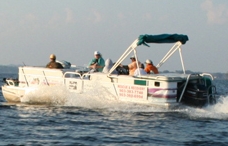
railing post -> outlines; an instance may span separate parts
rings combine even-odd
[[[181,102],[182,98],[188,83],[189,79],[191,75],[192,74],[189,74],[186,80],[186,82],[180,97],[178,102]]]

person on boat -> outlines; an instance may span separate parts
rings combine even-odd
[[[109,73],[110,69],[112,68],[113,64],[112,60],[108,58],[105,62],[105,65],[102,72],[105,73]],[[117,74],[117,71],[115,70],[111,73],[113,74]]]
[[[158,74],[159,73],[157,68],[154,66],[152,61],[148,59],[147,59],[145,63],[146,65],[145,69],[144,69],[147,74],[150,74],[151,70],[154,74]]]
[[[137,64],[135,56],[133,56],[131,57],[130,58],[132,62],[128,65],[129,72],[129,75],[134,76],[134,73],[137,68]],[[138,65],[139,67],[141,63],[138,61]]]
[[[142,64],[140,64],[138,70],[137,68],[134,72],[134,76],[144,75],[148,75],[147,74],[144,69],[144,65]]]
[[[108,73],[111,68],[113,65],[112,60],[111,59],[107,59],[105,62],[105,65],[102,72],[104,73]]]
[[[60,63],[56,62],[56,56],[53,54],[51,54],[50,57],[50,62],[45,66],[48,68],[55,69],[53,68],[58,69],[63,69],[63,67]]]
[[[89,68],[95,72],[102,72],[103,69],[105,65],[105,62],[103,58],[102,57],[101,53],[99,51],[95,51],[94,54],[95,58],[91,60],[89,64]]]

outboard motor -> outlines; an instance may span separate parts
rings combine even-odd
[[[190,105],[197,106],[201,107],[207,105],[207,104],[211,104],[215,103],[213,96],[214,92],[213,94],[212,87],[212,83],[210,79],[206,77],[203,77],[198,79],[189,81],[189,82],[186,88],[183,98],[183,102]]]
[[[64,69],[70,69],[71,67],[71,63],[67,61],[63,60],[61,61],[55,61],[59,63],[63,66]]]
[[[185,90],[183,101],[187,104],[195,106],[204,106],[207,102],[207,89],[205,85],[199,83],[195,84],[190,83],[187,85],[186,92]]]

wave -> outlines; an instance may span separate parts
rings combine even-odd
[[[66,88],[62,86],[40,86],[40,87],[32,89],[25,93],[25,95],[21,98],[21,102],[23,103],[36,104],[47,104],[60,105],[64,104],[66,100],[67,92],[68,92]]]
[[[183,113],[192,118],[203,118],[224,119],[228,119],[228,96],[221,95],[218,101],[215,105],[211,105],[203,108],[196,108],[185,106],[181,106],[175,109],[166,108],[166,107],[141,104],[137,104],[133,103],[119,101],[116,97],[109,93],[109,91],[100,85],[96,83],[94,83],[89,91],[85,93],[73,93],[68,91],[65,86],[52,86],[40,87],[28,93],[21,99],[22,103],[33,104],[42,104],[58,106],[67,107],[79,107],[91,109],[104,109],[109,111],[126,112],[174,112]]]
[[[32,90],[25,94],[26,95],[20,99],[24,106],[24,104],[36,105],[41,104],[57,106],[70,107],[80,107],[92,109],[104,109],[109,111],[130,112],[165,112],[169,111],[167,108],[161,107],[156,106],[156,107],[149,105],[132,103],[120,101],[114,96],[105,88],[104,87],[99,85],[100,84],[93,84],[91,90],[87,91],[85,92],[87,93],[77,93],[69,92],[66,88],[65,86],[42,86],[36,89]]]
[[[194,119],[195,118],[204,118],[221,119],[228,120],[228,96],[220,96],[216,104],[207,106],[208,107],[200,108],[196,108],[188,107],[184,113],[186,113],[189,117]]]

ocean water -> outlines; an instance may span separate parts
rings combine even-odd
[[[228,80],[215,80],[215,84],[220,97],[219,102],[215,105],[202,108],[182,107],[175,109],[168,109],[160,107],[155,107],[136,104],[119,102],[115,97],[111,97],[106,90],[101,88],[95,84],[96,89],[87,94],[73,94],[68,92],[62,87],[53,87],[53,89],[40,88],[38,91],[35,91],[23,99],[23,103],[14,104],[5,102],[1,91],[0,94],[0,145],[89,145],[146,145],[150,146],[155,145],[201,145],[205,146],[212,145],[228,145]],[[4,77],[16,77],[16,74],[0,74],[0,81]],[[44,98],[40,99],[41,94]]]

